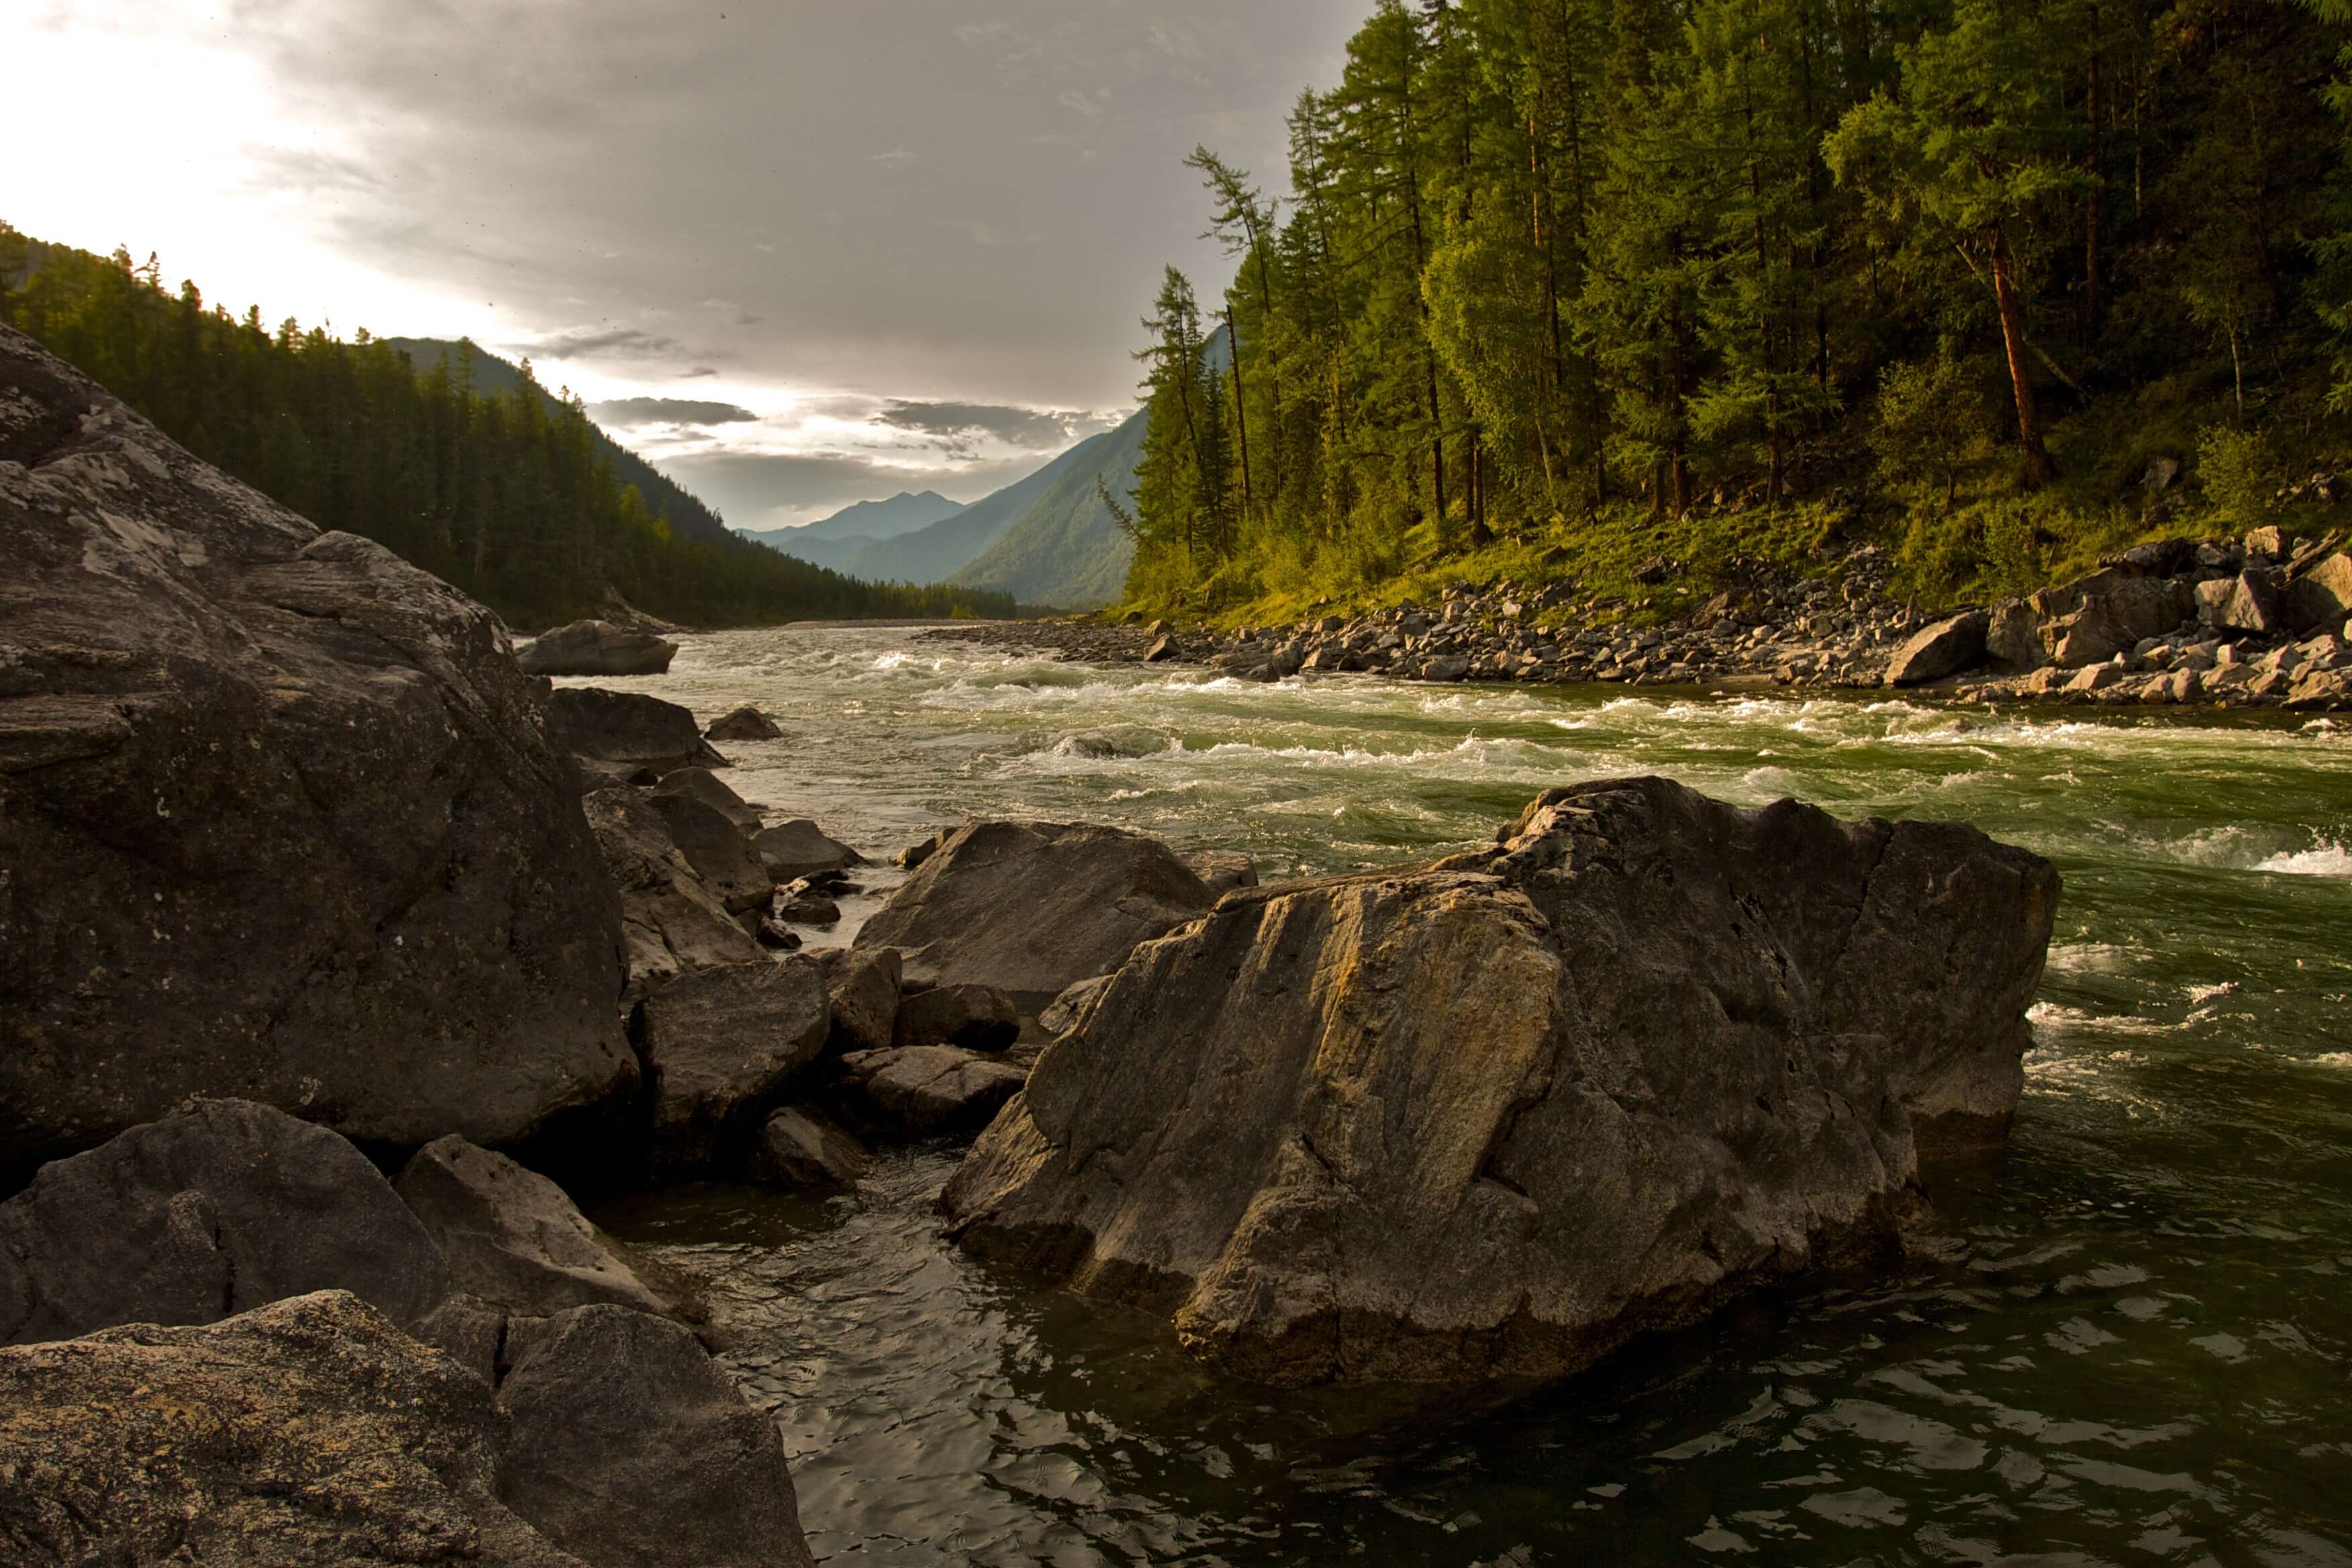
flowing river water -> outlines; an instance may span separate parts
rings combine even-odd
[[[982,814],[1109,822],[1195,849],[1246,850],[1266,879],[1428,859],[1482,838],[1549,784],[1653,771],[1744,804],[1795,794],[1839,814],[1962,818],[2053,858],[2066,880],[2014,1138],[2005,1155],[1936,1177],[1934,1222],[1898,1271],[1758,1301],[1560,1386],[1471,1394],[1275,1393],[1211,1375],[1178,1352],[1162,1323],[977,1268],[942,1241],[929,1204],[955,1161],[939,1149],[890,1154],[854,1194],[813,1199],[711,1186],[638,1197],[598,1215],[614,1231],[702,1273],[736,1342],[725,1360],[783,1426],[813,1548],[835,1563],[1790,1563],[2233,1564],[2352,1567],[2352,726],[2328,720],[1949,710],[1886,697],[1722,697],[1652,689],[1423,687],[1358,676],[1255,687],[1189,669],[1061,664],[885,628],[808,627],[690,637],[667,678],[598,683],[652,691],[711,716],[754,701],[787,731],[782,742],[730,745],[738,792],[885,857],[943,823]]]

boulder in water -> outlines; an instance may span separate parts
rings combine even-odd
[[[697,766],[677,769],[663,776],[650,792],[656,796],[688,795],[719,811],[741,835],[755,835],[761,828],[760,814],[708,768]]]
[[[858,864],[864,859],[855,849],[824,835],[813,820],[793,819],[758,831],[752,842],[753,852],[774,883],[786,883]]]
[[[1025,1071],[998,1058],[951,1047],[934,1046],[853,1053],[841,1058],[848,1088],[866,1106],[873,1130],[902,1139],[925,1138],[980,1129],[1023,1086]]]
[[[718,768],[729,765],[727,760],[703,739],[688,709],[646,695],[589,687],[556,688],[547,694],[546,726],[550,738],[595,772],[615,770],[625,773],[645,767],[664,774],[688,765]]]
[[[1118,829],[1093,826],[984,821],[960,828],[919,867],[857,934],[855,946],[896,946],[905,954],[907,974],[931,984],[976,983],[1002,987],[1025,1005],[1042,1004],[1076,980],[1112,970],[1136,946],[1205,912],[1216,900],[1198,876],[1160,842]]]
[[[544,677],[620,677],[666,674],[679,645],[648,632],[601,620],[577,621],[548,631],[519,649],[516,660],[525,674]]]
[[[786,1107],[774,1111],[765,1122],[751,1166],[752,1179],[775,1187],[805,1188],[852,1184],[864,1173],[866,1154],[855,1139],[824,1116],[802,1107]]]
[[[351,1293],[331,1291],[293,1298],[204,1327],[124,1326],[73,1341],[0,1350],[0,1539],[24,1564],[324,1564],[357,1568],[488,1563],[505,1568],[584,1568],[498,1500],[496,1466],[509,1429],[486,1383],[446,1356],[409,1337]]]
[[[530,1331],[497,1394],[511,1430],[497,1475],[499,1497],[550,1540],[597,1568],[811,1568],[782,1439],[772,1418],[751,1405],[685,1328],[617,1306],[595,1305],[571,1310]]]
[[[0,1188],[205,1094],[259,1100],[378,1144],[413,1147],[451,1131],[499,1145],[593,1137],[636,1078],[612,1006],[622,978],[619,913],[574,801],[572,767],[545,737],[539,698],[490,613],[369,540],[326,532],[197,460],[28,337],[0,329],[0,777],[7,780],[0,828]]]
[[[776,886],[753,852],[750,841],[722,808],[690,792],[665,792],[658,788],[646,796],[646,804],[664,823],[671,842],[685,858],[702,887],[733,914],[761,908],[770,901]]]
[[[209,1322],[284,1298],[330,1289],[348,1289],[401,1325],[415,1324],[438,1306],[449,1288],[440,1254],[425,1230],[373,1164],[341,1136],[257,1102],[210,1100],[183,1113],[125,1131],[93,1150],[43,1166],[26,1189],[0,1206],[0,1343],[60,1340],[132,1321],[180,1325]]]
[[[395,1185],[400,1197],[423,1224],[443,1254],[453,1289],[514,1315],[542,1317],[586,1303],[614,1303],[646,1312],[666,1313],[669,1307],[553,1183],[500,1155],[450,1136],[428,1145],[411,1158]]]
[[[829,1017],[824,972],[808,958],[762,959],[676,979],[640,1005],[633,1031],[650,1077],[652,1091],[651,1162],[657,1174],[670,1179],[719,1174],[739,1166],[757,1139],[761,1122],[798,1073],[817,1058],[827,1040]]]
[[[703,885],[670,837],[668,826],[639,790],[615,785],[591,793],[581,802],[620,897],[626,948],[624,1000],[640,999],[680,974],[756,960],[761,952],[718,897]]]
[[[1349,1378],[1433,1381],[1572,1373],[1643,1331],[1686,1324],[1760,1285],[1885,1248],[1913,1189],[1921,1152],[1997,1139],[2013,1108],[2059,883],[2048,863],[1959,826],[1840,821],[1791,801],[1748,812],[1646,778],[1579,785],[1542,795],[1495,847],[1433,867],[1233,893],[1200,923],[1136,951],[1070,1031],[1045,1048],[1024,1089],[984,1133],[941,1200],[961,1241],[979,1253],[1171,1311],[1183,1343],[1240,1375],[1286,1384]]]
[[[825,972],[833,1045],[843,1052],[887,1048],[891,1045],[900,999],[901,963],[896,949],[832,949],[814,956]]]
[[[938,986],[906,995],[896,1011],[891,1043],[899,1048],[947,1045],[982,1052],[1000,1051],[1013,1045],[1020,1034],[1019,1010],[1012,996],[996,987],[962,983]]]
[[[759,742],[781,740],[783,732],[756,706],[744,705],[731,710],[712,723],[704,731],[706,738],[713,742]]]
[[[1224,851],[1207,851],[1192,857],[1187,863],[1213,895],[1220,895],[1236,889],[1256,887],[1259,879],[1255,863],[1248,855]]]

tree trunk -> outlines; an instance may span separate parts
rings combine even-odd
[[[2021,311],[2011,272],[2011,263],[2004,235],[1996,229],[1990,237],[1990,271],[2015,405],[2021,444],[2026,454],[2028,480],[2037,487],[2055,478],[2055,468],[2044,446],[2027,364]]]

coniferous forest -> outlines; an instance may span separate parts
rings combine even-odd
[[[1386,0],[1352,39],[1338,85],[1301,94],[1290,120],[1290,195],[1279,200],[1206,148],[1193,155],[1234,271],[1224,293],[1203,298],[1171,268],[1146,323],[1150,430],[1134,512],[1133,601],[1216,612],[1395,588],[1416,572],[1573,574],[1601,588],[1700,586],[1747,559],[1818,560],[1864,542],[1886,545],[1913,594],[1944,600],[2028,586],[2144,533],[2271,521],[2281,500],[2331,497],[2309,478],[2344,454],[2352,392],[2352,230],[2343,160],[2352,5],[2322,0]]]
[[[270,330],[255,307],[240,318],[207,302],[193,282],[168,292],[159,265],[46,246],[30,267],[26,237],[0,224],[0,317],[93,377],[190,450],[318,524],[373,539],[490,606],[517,627],[534,628],[604,612],[613,593],[655,616],[701,625],[765,624],[801,618],[1011,615],[1009,594],[856,581],[729,535],[716,516],[677,491],[697,514],[683,520],[649,508],[639,487],[620,482],[579,404],[548,395],[528,374],[511,391],[479,390],[447,355],[425,369],[362,330],[349,342],[289,320]]]

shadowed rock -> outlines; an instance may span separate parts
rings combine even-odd
[[[451,1136],[430,1144],[409,1161],[395,1189],[441,1249],[453,1289],[514,1315],[544,1316],[584,1304],[608,1302],[658,1314],[670,1310],[601,1233],[594,1228],[553,1183],[504,1157]]]
[[[1105,826],[990,821],[971,824],[955,832],[920,865],[855,940],[856,947],[893,946],[905,953],[908,976],[940,984],[966,982],[1000,986],[1025,1005],[1040,1005],[1077,980],[1110,971],[1137,945],[1202,913],[1216,900],[1197,875],[1159,841]]]
[[[518,650],[517,662],[527,675],[550,677],[642,676],[666,674],[679,645],[646,631],[593,619],[575,622],[548,631]]]
[[[719,811],[743,835],[756,834],[761,826],[758,812],[706,767],[687,767],[667,773],[650,792],[656,796],[687,795]]]
[[[1025,1071],[1001,1060],[956,1047],[936,1046],[854,1053],[840,1058],[853,1096],[862,1100],[871,1122],[868,1130],[901,1139],[918,1139],[975,1130],[983,1125],[1023,1086]]]
[[[1840,821],[1793,802],[1743,811],[1654,778],[1548,791],[1493,847],[1433,868],[1233,893],[1203,921],[1137,949],[982,1138],[942,1198],[958,1235],[975,1251],[1169,1311],[1190,1349],[1243,1375],[1277,1383],[1554,1374],[1580,1369],[1642,1331],[1689,1323],[1745,1290],[1885,1247],[1913,1188],[1920,1152],[1997,1140],[2013,1106],[2059,884],[2048,863],[1959,826]]]
[[[895,949],[881,948],[873,950],[831,949],[815,956],[826,973],[833,1046],[843,1051],[887,1048],[891,1043],[900,999],[901,960]]]
[[[812,820],[794,819],[760,830],[753,839],[752,850],[773,882],[780,884],[861,863],[863,858],[854,849],[824,835]]]
[[[712,742],[760,742],[782,739],[782,731],[762,711],[754,706],[745,705],[733,710],[712,723],[705,731],[706,737]]]
[[[685,766],[725,767],[729,762],[701,737],[689,710],[644,694],[617,692],[597,688],[555,688],[547,700],[547,731],[551,739],[583,762],[609,769],[649,768],[662,774]]]
[[[739,1166],[751,1150],[765,1113],[778,1103],[793,1076],[817,1058],[827,1040],[829,1016],[824,971],[808,958],[764,959],[676,980],[641,1004],[634,1032],[652,1079],[651,1163],[665,1179],[713,1174]]]
[[[1019,1013],[1012,996],[995,987],[955,983],[907,995],[898,1005],[890,1042],[898,1048],[947,1045],[982,1052],[1001,1051],[1014,1043],[1020,1032]]]
[[[438,1305],[449,1288],[442,1259],[430,1237],[376,1168],[344,1138],[268,1107],[247,1101],[216,1100],[120,1135],[96,1149],[42,1167],[27,1189],[0,1206],[0,1342],[58,1340],[128,1322],[200,1325],[284,1298],[328,1289],[348,1289],[404,1326],[416,1322]]]
[[[668,826],[639,790],[615,785],[586,795],[581,803],[620,898],[626,952],[624,999],[636,1000],[681,974],[757,960],[761,952],[717,896],[705,887],[670,836]]]
[[[0,821],[0,1185],[205,1094],[259,1100],[377,1143],[412,1147],[450,1131],[505,1145],[587,1131],[635,1085],[613,1005],[622,979],[619,912],[577,805],[572,766],[547,739],[536,685],[518,670],[495,616],[377,544],[310,523],[202,463],[27,337],[0,327],[0,773],[8,783]]]
[[[504,1568],[584,1568],[498,1500],[494,1470],[509,1430],[486,1382],[404,1334],[353,1295],[334,1290],[294,1298],[206,1327],[125,1326],[69,1342],[0,1350],[0,1534],[12,1564],[333,1564],[337,1568],[496,1563]]]
[[[753,853],[747,837],[722,808],[689,793],[656,790],[646,802],[667,826],[672,843],[680,850],[704,888],[731,912],[743,912],[767,904],[776,885]]]
[[[2297,635],[2341,627],[2352,613],[2352,556],[2339,552],[2325,557],[2300,573],[2289,586],[2286,602],[2287,619]]]
[[[755,1181],[786,1189],[854,1184],[866,1169],[866,1153],[856,1140],[827,1119],[800,1107],[786,1107],[772,1113],[764,1124],[751,1171]]]

